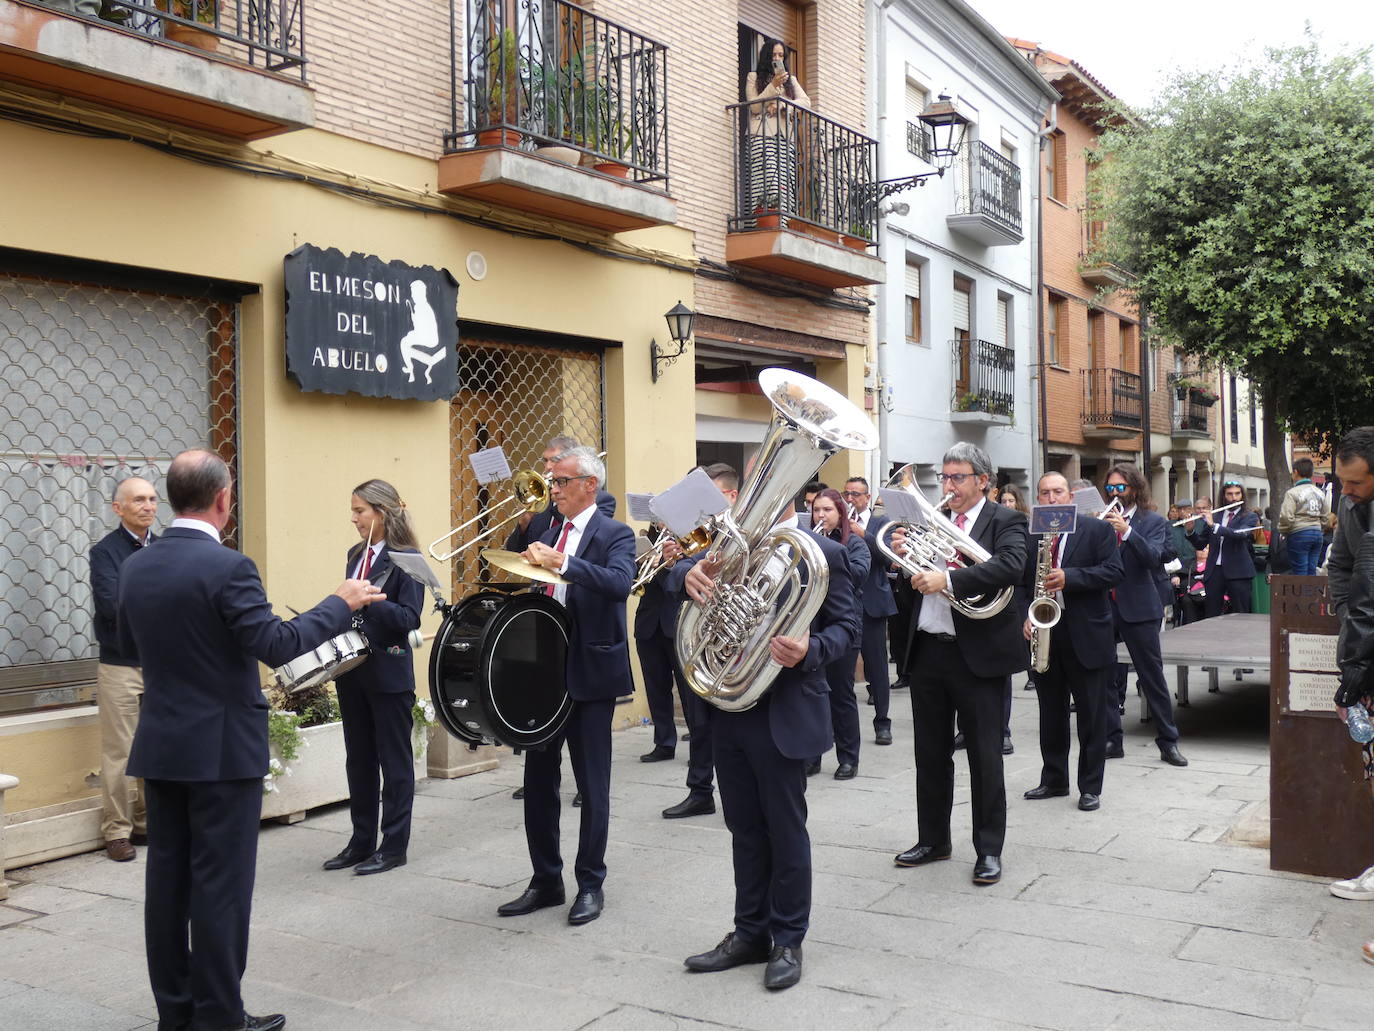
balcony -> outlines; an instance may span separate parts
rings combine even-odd
[[[1088,209],[1081,212],[1082,224],[1082,235],[1079,259],[1079,275],[1085,282],[1100,288],[1113,289],[1129,285],[1135,279],[1129,272],[1108,260],[1102,255],[1100,242],[1106,227],[1104,222],[1092,219]]]
[[[1016,164],[983,143],[977,142],[964,149],[953,170],[956,183],[956,211],[946,217],[947,227],[953,232],[987,246],[1017,245],[1022,241],[1021,180],[1020,169]]]
[[[1209,415],[1211,405],[1201,402],[1188,390],[1175,391],[1173,399],[1172,424],[1172,436],[1179,441],[1210,440]],[[1179,392],[1184,394],[1183,398],[1178,397]]]
[[[314,125],[313,92],[304,84],[306,61],[303,48],[303,0],[106,0],[107,20],[73,13],[74,0],[0,0],[0,79],[121,112],[241,140],[256,139]]]
[[[735,125],[735,213],[727,222],[726,259],[731,264],[787,277],[830,289],[879,283],[885,279],[885,264],[868,249],[875,246],[877,223],[874,189],[877,149],[876,141],[782,97],[733,105],[727,108]]]
[[[518,5],[506,0],[466,0],[466,41],[455,32],[451,44],[455,90],[450,131],[445,135],[437,187],[442,191],[611,233],[675,223],[677,206],[668,196],[668,104],[666,46],[564,0]]]
[[[1014,349],[983,340],[955,339],[950,342],[954,386],[951,398],[950,422],[961,423],[1010,424],[1014,413],[1015,358]]]
[[[1119,369],[1094,368],[1083,370],[1083,434],[1085,438],[1115,439],[1134,435],[1142,430],[1144,397],[1139,376]]]

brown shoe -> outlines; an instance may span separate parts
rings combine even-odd
[[[108,857],[112,860],[118,862],[127,862],[136,858],[136,850],[128,838],[120,838],[108,841],[105,846]]]

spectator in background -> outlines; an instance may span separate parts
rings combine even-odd
[[[1278,520],[1278,531],[1287,538],[1289,560],[1294,575],[1312,575],[1316,573],[1323,546],[1323,533],[1330,521],[1331,507],[1325,492],[1312,482],[1313,464],[1309,458],[1301,458],[1293,463],[1293,485],[1286,493],[1281,505]]]
[[[1012,508],[1024,514],[1029,515],[1030,507],[1020,488],[1013,484],[1008,483],[1001,488],[999,503],[1004,506]]]

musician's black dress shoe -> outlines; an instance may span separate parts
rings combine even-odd
[[[875,743],[878,745],[891,745],[893,740],[891,731],[889,727],[880,727],[875,729]]]
[[[285,1016],[281,1014],[272,1014],[261,1016],[253,1016],[245,1013],[243,1023],[233,1027],[228,1031],[280,1031],[285,1025]]]
[[[1100,797],[1092,793],[1082,793],[1078,802],[1078,809],[1086,812],[1095,811],[1100,808]]]
[[[685,800],[662,811],[663,819],[673,819],[712,814],[716,813],[716,807],[712,796],[689,795]]]
[[[1159,745],[1161,761],[1176,767],[1187,767],[1188,761],[1181,753],[1175,743]]]
[[[857,772],[857,765],[852,763],[842,762],[837,768],[833,775],[834,779],[841,780],[853,779]]]
[[[601,915],[604,904],[604,897],[601,889],[579,892],[568,914],[568,923],[574,925],[580,925],[588,923],[596,919]]]
[[[764,979],[765,987],[770,990],[782,990],[793,986],[798,983],[801,977],[802,961],[802,951],[800,946],[791,947],[775,946],[769,957]]]
[[[1124,758],[1124,746],[1120,741],[1114,744],[1110,743],[1106,746],[1105,757],[1109,759],[1116,758]]]
[[[953,851],[949,844],[938,846],[924,845],[919,843],[894,858],[894,864],[901,867],[913,867],[940,860],[949,859]]]
[[[821,768],[821,761],[818,759],[806,763],[804,769],[805,775],[809,777],[818,774]]]
[[[1044,784],[1040,784],[1035,787],[1024,792],[1023,797],[1028,800],[1040,800],[1055,797],[1063,797],[1069,795],[1069,790],[1067,787],[1059,788],[1052,788]]]
[[[640,762],[649,763],[671,760],[675,757],[675,749],[662,746],[655,746],[651,751],[640,756]]]
[[[322,868],[327,871],[337,870],[347,868],[361,863],[372,855],[372,850],[355,849],[350,845],[333,857],[327,860],[322,864]]]
[[[386,872],[397,867],[406,865],[407,859],[405,855],[386,854],[379,852],[357,865],[355,875],[368,875]]]
[[[527,915],[540,909],[565,904],[565,892],[563,886],[541,887],[530,885],[521,896],[498,907],[498,915],[504,917]]]
[[[966,742],[965,735],[961,732],[956,734],[953,740],[953,749],[958,750],[966,748]]]
[[[572,807],[582,807],[582,797],[580,792],[576,792],[571,803]]]
[[[1010,734],[1006,734],[1003,738],[1001,752],[1004,755],[1009,755],[1014,754],[1014,745]]]
[[[979,885],[989,885],[997,883],[1001,879],[1002,869],[999,856],[984,855],[978,857],[973,874],[973,883]]]
[[[770,957],[770,943],[749,941],[732,932],[727,934],[713,950],[687,957],[684,963],[688,970],[694,972],[719,972],[741,965],[766,962]]]
[[[523,786],[521,786],[513,791],[511,797],[516,800],[522,800],[525,794]]]

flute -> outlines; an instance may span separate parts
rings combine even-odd
[[[1244,504],[1244,501],[1238,501],[1220,507],[1209,510],[1210,514],[1215,515]],[[1180,526],[1198,519],[1205,518],[1200,513],[1174,522],[1170,525],[1176,526]]]

